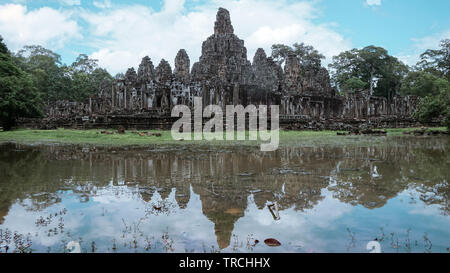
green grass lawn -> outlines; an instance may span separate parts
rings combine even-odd
[[[142,131],[128,131],[124,134],[118,134],[116,130],[106,130],[115,134],[101,134],[101,130],[75,130],[71,129],[41,130],[21,129],[12,131],[0,131],[0,143],[10,142],[28,144],[71,144],[90,145],[113,146],[133,146],[175,144],[184,145],[188,144],[225,145],[258,145],[261,141],[231,141],[219,140],[209,141],[205,140],[193,141],[179,141],[173,139],[170,131],[154,130],[148,130],[143,132],[156,133],[160,133],[161,137],[155,136],[141,136],[137,133]],[[336,131],[286,131],[280,130],[280,145],[308,145],[339,144],[349,144],[356,140],[370,141],[371,142],[383,141],[387,137],[368,136],[338,136]],[[387,129],[388,137],[395,136],[406,136],[403,132],[416,130],[420,128],[402,128],[398,129]],[[435,130],[447,130],[443,127],[431,129]]]

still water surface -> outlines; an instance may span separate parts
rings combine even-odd
[[[379,241],[384,252],[450,252],[450,185],[450,138],[424,138],[402,137],[385,139],[375,144],[311,147],[282,147],[277,152],[263,153],[255,147],[229,147],[201,146],[159,147],[121,150],[64,146],[27,146],[14,144],[0,145],[0,252],[26,251],[39,252],[65,252],[68,241],[79,241],[83,252],[352,252],[367,252],[366,244],[375,239]],[[268,238],[275,238],[282,244],[278,247],[269,247],[263,241]],[[267,206],[277,203],[278,215],[274,206]]]

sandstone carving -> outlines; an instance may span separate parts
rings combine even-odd
[[[176,79],[183,82],[188,82],[190,78],[190,61],[189,57],[184,49],[180,49],[175,59],[175,67],[174,74]]]

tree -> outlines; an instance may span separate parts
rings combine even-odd
[[[322,59],[325,59],[325,56],[319,53],[313,46],[307,45],[303,43],[295,43],[292,47],[281,44],[276,44],[272,46],[272,57],[278,64],[282,65],[286,60],[289,54],[295,54],[299,60],[301,66],[308,70],[310,69],[319,70],[321,66]]]
[[[125,78],[125,77],[124,73],[121,72],[117,73],[114,77],[114,79],[119,80],[124,80]]]
[[[413,116],[418,120],[424,123],[429,122],[434,118],[443,118],[445,126],[450,129],[450,39],[441,40],[440,49],[435,50],[429,49],[424,52],[421,56],[421,60],[416,64],[416,71],[410,72],[407,77],[403,80],[401,93],[407,94],[411,94],[423,97],[420,102]]]
[[[66,74],[70,77],[71,81],[70,92],[70,99],[73,100],[80,101],[88,98],[90,95],[97,94],[100,85],[104,80],[112,81],[112,77],[105,69],[98,67],[98,60],[90,59],[86,54],[81,54],[71,66],[66,68]]]
[[[26,46],[14,55],[14,60],[23,70],[32,75],[32,78],[37,89],[46,102],[61,100],[82,101],[88,98],[92,94],[97,94],[101,82],[105,80],[111,80],[112,78],[108,72],[97,65],[98,61],[90,58],[84,54],[80,54],[72,65],[68,66],[61,63],[61,57],[52,51],[41,46]]]
[[[387,62],[386,66],[382,66],[382,77],[377,79],[377,85],[374,91],[375,96],[380,96],[388,98],[391,98],[396,95],[400,93],[402,81],[407,74],[408,74],[409,70],[408,66],[404,64],[400,61],[394,57],[390,56]]]
[[[364,82],[358,78],[354,77],[352,77],[343,83],[343,89],[347,92],[353,93],[359,90],[363,89],[367,87],[367,83]]]
[[[18,117],[36,117],[42,115],[42,102],[30,76],[14,63],[12,57],[8,51],[0,36],[0,121],[4,130],[10,130],[15,124]]]
[[[383,48],[374,46],[369,46],[362,49],[354,49],[343,52],[337,56],[333,57],[333,61],[329,66],[333,73],[332,80],[338,89],[345,88],[345,83],[352,78],[357,78],[366,83],[369,88],[370,95],[376,94],[391,98],[399,90],[402,77],[407,73],[408,67],[396,58],[389,55],[387,51]]]
[[[420,97],[433,96],[438,96],[442,90],[447,88],[450,84],[447,79],[439,77],[434,74],[428,72],[422,71],[411,71],[402,81],[400,92],[403,95],[415,95]]]
[[[30,74],[38,91],[46,101],[52,101],[67,98],[65,93],[67,89],[67,81],[65,77],[63,66],[61,64],[61,57],[50,50],[37,45],[33,45],[31,46],[26,46],[14,55],[14,60],[17,65],[21,67],[21,69]]]
[[[440,77],[446,77],[450,82],[450,39],[445,39],[440,42],[440,49],[435,50],[429,49],[424,52],[421,56],[421,60],[419,61],[417,65],[420,69],[425,71],[430,72]]]
[[[420,101],[413,115],[414,118],[423,123],[429,122],[434,118],[438,118],[442,117],[445,125],[449,130],[450,126],[450,85],[447,85],[447,88],[441,90],[440,94],[437,96],[427,96]]]
[[[75,72],[80,72],[84,73],[89,74],[93,73],[94,70],[98,68],[98,60],[96,59],[91,59],[85,54],[80,54],[75,61],[71,66]]]
[[[5,43],[3,43],[3,39],[0,35],[0,53],[6,54],[8,53],[8,49]]]

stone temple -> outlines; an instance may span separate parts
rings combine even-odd
[[[288,56],[283,68],[266,55],[263,49],[258,49],[252,61],[248,61],[245,43],[235,35],[229,12],[225,9],[219,8],[214,26],[214,33],[203,42],[200,59],[191,66],[191,60],[184,49],[179,50],[174,62],[174,70],[164,58],[156,67],[148,56],[143,58],[137,70],[133,68],[128,69],[123,79],[102,83],[97,95],[82,103],[63,101],[59,101],[47,106],[46,117],[41,122],[41,126],[46,127],[104,128],[121,126],[138,129],[167,128],[178,118],[170,118],[171,109],[178,104],[185,104],[192,108],[194,96],[202,97],[203,105],[215,104],[225,108],[226,105],[280,105],[280,127],[287,129],[347,129],[351,127],[385,127],[408,126],[414,124],[411,116],[418,101],[417,97],[395,97],[389,100],[385,98],[372,96],[364,91],[343,96],[336,94],[330,83],[330,77],[327,69],[322,68],[317,71],[304,71],[296,55]]]

